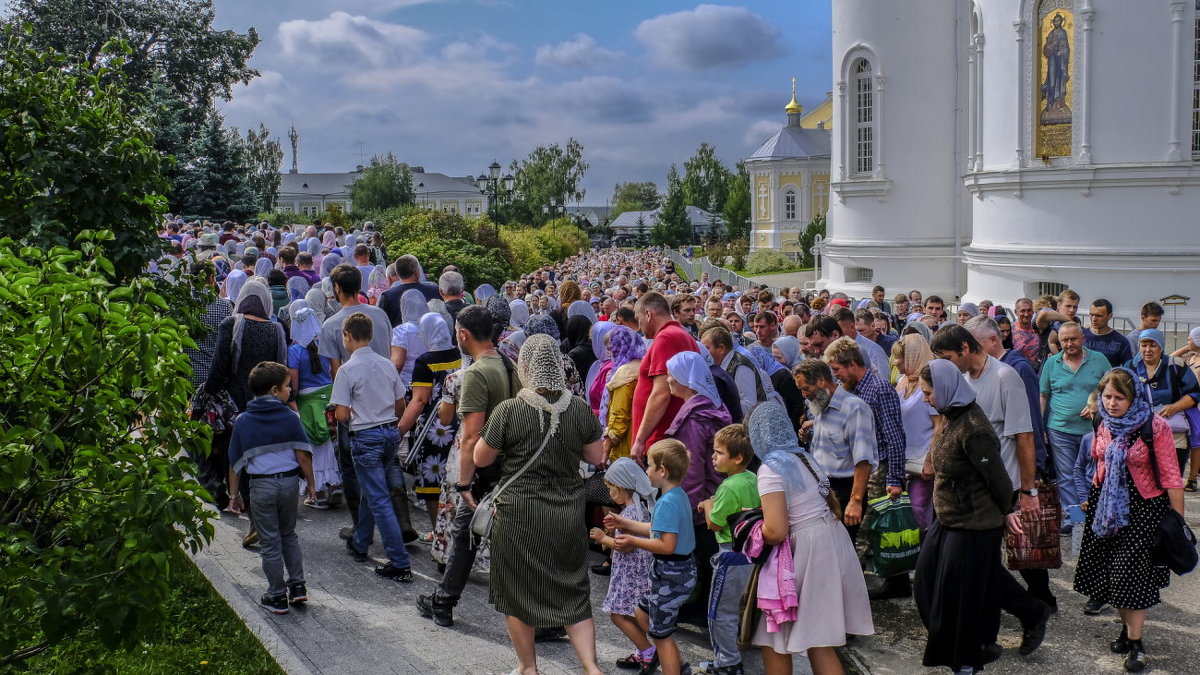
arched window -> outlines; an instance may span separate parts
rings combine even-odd
[[[855,131],[854,160],[854,174],[872,174],[874,170],[874,88],[872,66],[869,60],[859,59],[852,69],[854,76],[855,108],[854,127]]]
[[[787,220],[794,220],[796,217],[796,192],[794,188],[789,188],[785,191],[784,200],[784,218]]]

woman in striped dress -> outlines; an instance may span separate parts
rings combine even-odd
[[[546,334],[528,337],[520,352],[517,371],[524,386],[517,397],[501,403],[488,418],[474,452],[474,461],[480,468],[502,460],[501,487],[532,460],[530,466],[499,494],[491,544],[490,602],[506,616],[509,634],[520,662],[517,673],[533,675],[537,672],[534,627],[564,626],[586,674],[600,674],[597,664],[586,559],[587,546],[580,527],[584,519],[583,483],[578,470],[580,460],[597,465],[605,459],[599,423],[586,402],[568,392],[559,342]]]

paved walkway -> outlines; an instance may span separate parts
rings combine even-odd
[[[418,593],[427,593],[440,577],[424,545],[410,545],[417,580],[407,586],[377,578],[372,570],[376,562],[357,564],[346,554],[337,530],[350,523],[346,509],[319,511],[301,508],[299,530],[303,547],[310,602],[307,606],[282,617],[269,614],[256,604],[266,586],[257,555],[239,546],[249,521],[227,514],[217,523],[214,543],[195,557],[198,565],[289,674],[455,673],[486,674],[511,672],[516,663],[501,616],[487,604],[487,578],[475,574],[457,610],[453,629],[440,628],[418,615],[413,604]],[[999,640],[1006,652],[988,673],[1043,675],[1050,673],[1123,673],[1118,659],[1108,652],[1107,644],[1120,630],[1114,610],[1092,618],[1080,612],[1085,599],[1069,590],[1074,570],[1071,562],[1051,574],[1052,587],[1060,600],[1060,612],[1052,617],[1045,645],[1028,658],[1015,655],[1021,634],[1015,621],[1006,615]],[[1164,604],[1151,609],[1145,634],[1151,667],[1156,674],[1195,673],[1200,662],[1200,576],[1200,571],[1182,578],[1173,576],[1171,586],[1163,591]],[[856,639],[844,655],[864,672],[883,674],[933,672],[919,667],[925,634],[911,600],[891,600],[873,604],[878,635]],[[591,576],[600,663],[605,673],[621,673],[612,663],[630,653],[628,642],[599,610],[607,586],[605,578]],[[567,640],[538,645],[540,670],[546,674],[578,673],[577,662]],[[685,658],[694,664],[710,657],[706,635],[684,624],[678,632]],[[1188,521],[1200,531],[1200,494],[1187,495]],[[747,654],[747,673],[762,673],[758,654]],[[796,658],[797,673],[808,673],[806,659]],[[370,553],[381,562],[378,543]]]

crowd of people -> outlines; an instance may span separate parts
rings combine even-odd
[[[193,413],[214,428],[213,453],[196,459],[201,479],[221,509],[247,513],[253,525],[243,544],[258,547],[269,586],[260,602],[276,614],[308,599],[296,529],[298,504],[321,510],[347,505],[346,554],[365,563],[377,530],[385,559],[374,571],[395,582],[412,583],[411,556],[423,543],[443,573],[438,585],[415,596],[416,611],[449,629],[472,568],[489,571],[489,602],[505,617],[521,675],[537,673],[537,641],[567,636],[587,673],[598,673],[590,586],[608,580],[602,609],[629,640],[631,654],[614,665],[636,672],[741,674],[744,650],[757,647],[768,673],[791,673],[793,654],[805,655],[816,673],[842,673],[835,647],[874,631],[872,600],[912,597],[929,634],[922,664],[975,673],[1002,654],[997,641],[1002,611],[1020,619],[1022,656],[1037,650],[1059,605],[1045,569],[1024,569],[1019,582],[1003,565],[1004,531],[1020,535],[1053,502],[1060,533],[1084,527],[1074,586],[1087,615],[1117,608],[1123,629],[1109,646],[1131,673],[1146,666],[1145,617],[1170,579],[1149,553],[1155,530],[1167,510],[1183,511],[1183,491],[1195,491],[1200,451],[1200,329],[1174,354],[1166,353],[1160,305],[1146,304],[1139,328],[1127,336],[1113,330],[1111,303],[1097,298],[1080,318],[1078,293],[1016,301],[1010,312],[989,302],[962,303],[951,317],[942,298],[914,291],[889,298],[881,286],[865,299],[799,289],[737,288],[716,280],[683,278],[659,251],[591,250],[500,285],[467,286],[459,270],[447,266],[432,282],[413,255],[391,257],[370,223],[351,233],[324,224],[284,227],[167,221],[162,232],[175,250],[155,271],[174,279],[182,266],[219,292],[203,318],[209,330],[190,352],[197,389]],[[870,499],[906,495],[922,537],[915,570],[881,578],[863,572]],[[680,622],[707,627],[713,657],[694,666],[684,662],[672,635]],[[484,537],[475,514],[495,510]],[[603,563],[589,565],[589,546],[606,554]]]

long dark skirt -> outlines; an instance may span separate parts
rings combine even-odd
[[[1000,547],[1003,529],[969,530],[945,527],[936,519],[926,534],[915,572],[914,597],[923,623],[929,632],[923,662],[926,667],[946,666],[956,670],[965,666],[982,668],[982,648],[995,642],[1000,626],[1001,612],[998,577],[1002,573]]]

